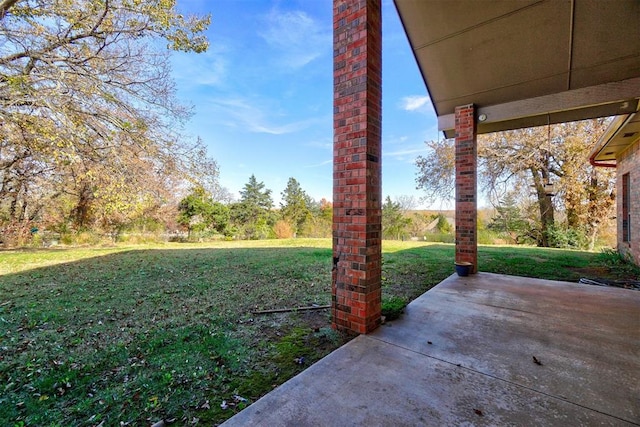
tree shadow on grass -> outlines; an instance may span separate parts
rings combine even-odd
[[[254,310],[330,303],[331,250],[316,248],[241,248],[235,249],[134,250],[116,253],[0,276],[0,349],[0,383],[4,384],[0,407],[0,424],[53,425],[87,425],[129,423],[138,425],[165,418],[188,422],[195,416],[203,421],[220,422],[247,403],[232,397],[241,390],[247,394],[243,399],[253,400],[306,367],[283,355],[277,344],[296,330],[298,351],[306,353],[306,364],[311,363],[341,344],[342,338],[330,330],[329,310],[310,314],[288,313],[257,317],[252,314]],[[229,401],[224,410],[220,405],[223,400]]]

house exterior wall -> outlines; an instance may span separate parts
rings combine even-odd
[[[640,264],[640,140],[638,140],[617,159],[617,177],[616,181],[617,201],[617,240],[619,252],[632,256],[636,264]],[[623,222],[623,177],[629,173],[629,209],[630,219],[629,223],[630,231],[629,241],[624,241]]]

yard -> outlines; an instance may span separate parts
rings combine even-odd
[[[263,314],[254,314],[258,310],[330,304],[331,241],[327,238],[198,244],[169,244],[148,246],[1,251],[0,261],[0,424],[9,426],[66,425],[146,425],[162,420],[178,425],[215,424],[226,419],[348,340],[331,329],[329,310]],[[571,281],[594,274],[614,276],[605,263],[606,258],[596,253],[521,247],[479,247],[479,265],[483,271]],[[452,273],[454,245],[409,242],[385,242],[383,249],[383,301],[395,297],[410,301]]]

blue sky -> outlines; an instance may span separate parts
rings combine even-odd
[[[332,201],[333,80],[332,67],[332,0],[178,0],[178,9],[184,13],[212,13],[212,22],[207,33],[211,45],[207,53],[200,54],[174,54],[172,61],[178,96],[182,101],[195,107],[195,115],[187,125],[188,134],[202,137],[211,155],[220,166],[220,182],[237,196],[252,173],[269,188],[277,205],[289,177],[295,177],[307,193],[317,201],[324,197]],[[424,141],[438,138],[436,118],[392,1],[383,0],[383,196],[413,195],[418,199],[421,194],[415,187],[415,158],[425,150]]]

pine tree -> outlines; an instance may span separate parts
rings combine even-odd
[[[310,208],[313,201],[302,189],[299,183],[295,178],[291,177],[288,181],[286,188],[282,193],[281,212],[283,219],[289,223],[293,227],[294,236],[303,229],[304,225],[311,216]]]
[[[264,182],[258,182],[254,174],[252,174],[248,182],[240,192],[241,198],[240,202],[230,205],[232,218],[235,225],[241,230],[241,234],[244,238],[251,239],[257,239],[269,237],[271,229],[275,222],[275,218],[271,210],[273,207],[273,201],[271,197],[271,190],[265,188]]]

